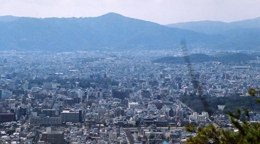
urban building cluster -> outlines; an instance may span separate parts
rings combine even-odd
[[[196,134],[186,132],[184,126],[188,124],[200,126],[212,123],[217,126],[229,125],[229,118],[225,115],[216,115],[210,116],[208,112],[198,113],[179,101],[180,96],[193,94],[198,95],[198,91],[192,86],[190,74],[185,65],[181,64],[165,64],[151,62],[156,58],[169,55],[167,51],[115,52],[101,52],[97,51],[87,52],[65,52],[61,53],[47,52],[28,52],[8,51],[0,53],[0,123],[0,141],[7,143],[23,143],[27,144],[36,143],[41,144],[45,143],[102,144],[125,144],[140,143],[144,144],[161,143],[184,143],[190,135]],[[192,64],[194,75],[201,85],[203,95],[214,97],[248,96],[248,88],[259,86],[259,68],[239,65],[225,65],[217,62],[202,63]],[[256,112],[250,112],[250,121],[260,121],[260,115]],[[258,63],[257,59],[251,63]],[[219,106],[220,111],[224,106]]]

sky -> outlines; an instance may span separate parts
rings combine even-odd
[[[168,24],[181,22],[198,21],[208,20],[217,21],[229,22],[260,17],[260,0],[0,0],[0,16],[8,15],[28,17],[46,18],[47,17],[96,17],[110,12],[114,12],[128,17],[135,18],[158,23],[161,24]]]

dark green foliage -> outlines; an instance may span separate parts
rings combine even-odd
[[[7,129],[6,134],[12,135],[15,131],[16,130],[8,130]]]
[[[240,120],[242,112],[241,109],[237,109],[237,111],[235,112],[230,112],[229,110],[228,114],[230,117],[230,121],[233,127],[233,128],[239,130],[236,132],[232,131],[229,129],[220,129],[222,128],[217,129],[214,125],[210,124],[206,126],[206,128],[199,127],[197,131],[197,136],[194,137],[192,136],[188,139],[187,144],[203,144],[207,143],[214,144],[256,144],[260,142],[260,124],[258,123],[253,123],[249,122],[246,120]],[[245,110],[244,111],[244,115],[249,117],[249,110],[247,109]],[[193,132],[189,130],[191,126],[187,125],[186,127],[186,131]],[[251,98],[255,96],[255,93],[252,93]],[[255,89],[250,89],[251,92]]]
[[[191,132],[195,132],[196,128],[194,125],[191,125],[187,124],[185,128],[186,131]]]
[[[242,121],[242,124],[239,119],[241,112],[239,109],[237,113],[229,113],[231,120],[230,120],[234,128],[238,130],[238,132],[234,132],[229,129],[217,129],[214,125],[210,124],[206,126],[206,128],[199,127],[197,131],[197,135],[196,137],[190,136],[187,143],[190,144],[203,144],[207,143],[216,144],[244,144],[259,143],[260,139],[260,124],[258,123],[251,123],[245,120]]]
[[[244,110],[247,109],[251,110],[252,111],[259,111],[260,107],[260,105],[255,102],[259,99],[256,97],[245,97],[235,96],[231,96],[229,97],[206,97],[207,102],[210,107],[214,114],[215,113],[219,111],[217,106],[220,105],[225,105],[224,111],[222,112],[226,113],[229,111],[234,112],[239,108]],[[204,106],[199,96],[195,96],[183,95],[184,96],[180,96],[180,100],[188,106],[195,111],[200,113],[200,112],[204,111]]]
[[[250,88],[248,92],[251,96],[255,96],[256,92],[255,89],[251,88]]]

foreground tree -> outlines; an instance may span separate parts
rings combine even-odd
[[[236,131],[233,131],[229,129],[225,128],[218,128],[212,124],[207,125],[205,128],[199,127],[196,131],[195,127],[188,125],[186,127],[186,131],[191,132],[195,132],[198,134],[194,137],[192,136],[187,140],[187,144],[239,144],[251,144],[260,143],[260,124],[258,123],[252,123],[246,120],[241,120],[240,118],[242,113],[240,109],[238,109],[236,113],[228,112],[228,114],[230,117],[230,121],[233,127]],[[258,95],[258,94],[255,89],[250,89],[248,93],[252,96],[254,96]],[[244,115],[248,117],[249,119],[249,110],[244,110]],[[257,99],[256,102],[260,104],[260,99]]]

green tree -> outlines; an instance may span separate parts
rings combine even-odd
[[[81,123],[79,121],[77,124],[77,127],[81,127]]]
[[[15,131],[16,130],[8,130],[7,129],[6,134],[12,135]]]
[[[229,111],[228,114],[230,117],[230,121],[232,125],[237,131],[238,132],[231,131],[230,129],[220,128],[216,128],[213,124],[209,124],[204,128],[200,127],[196,130],[194,129],[196,128],[189,125],[186,126],[186,130],[190,132],[195,132],[195,130],[197,134],[195,137],[191,136],[189,138],[187,141],[187,144],[205,144],[209,143],[214,144],[252,144],[259,143],[260,141],[260,124],[258,123],[252,123],[246,120],[242,120],[240,119],[242,111],[239,109],[237,109],[237,112],[233,113]],[[252,96],[256,96],[257,94],[256,90],[252,89],[250,89],[248,93]],[[244,110],[244,115],[248,117],[249,117],[249,110]],[[260,104],[260,99],[257,99],[256,102]]]
[[[89,123],[85,122],[84,124],[85,126],[89,126]]]

